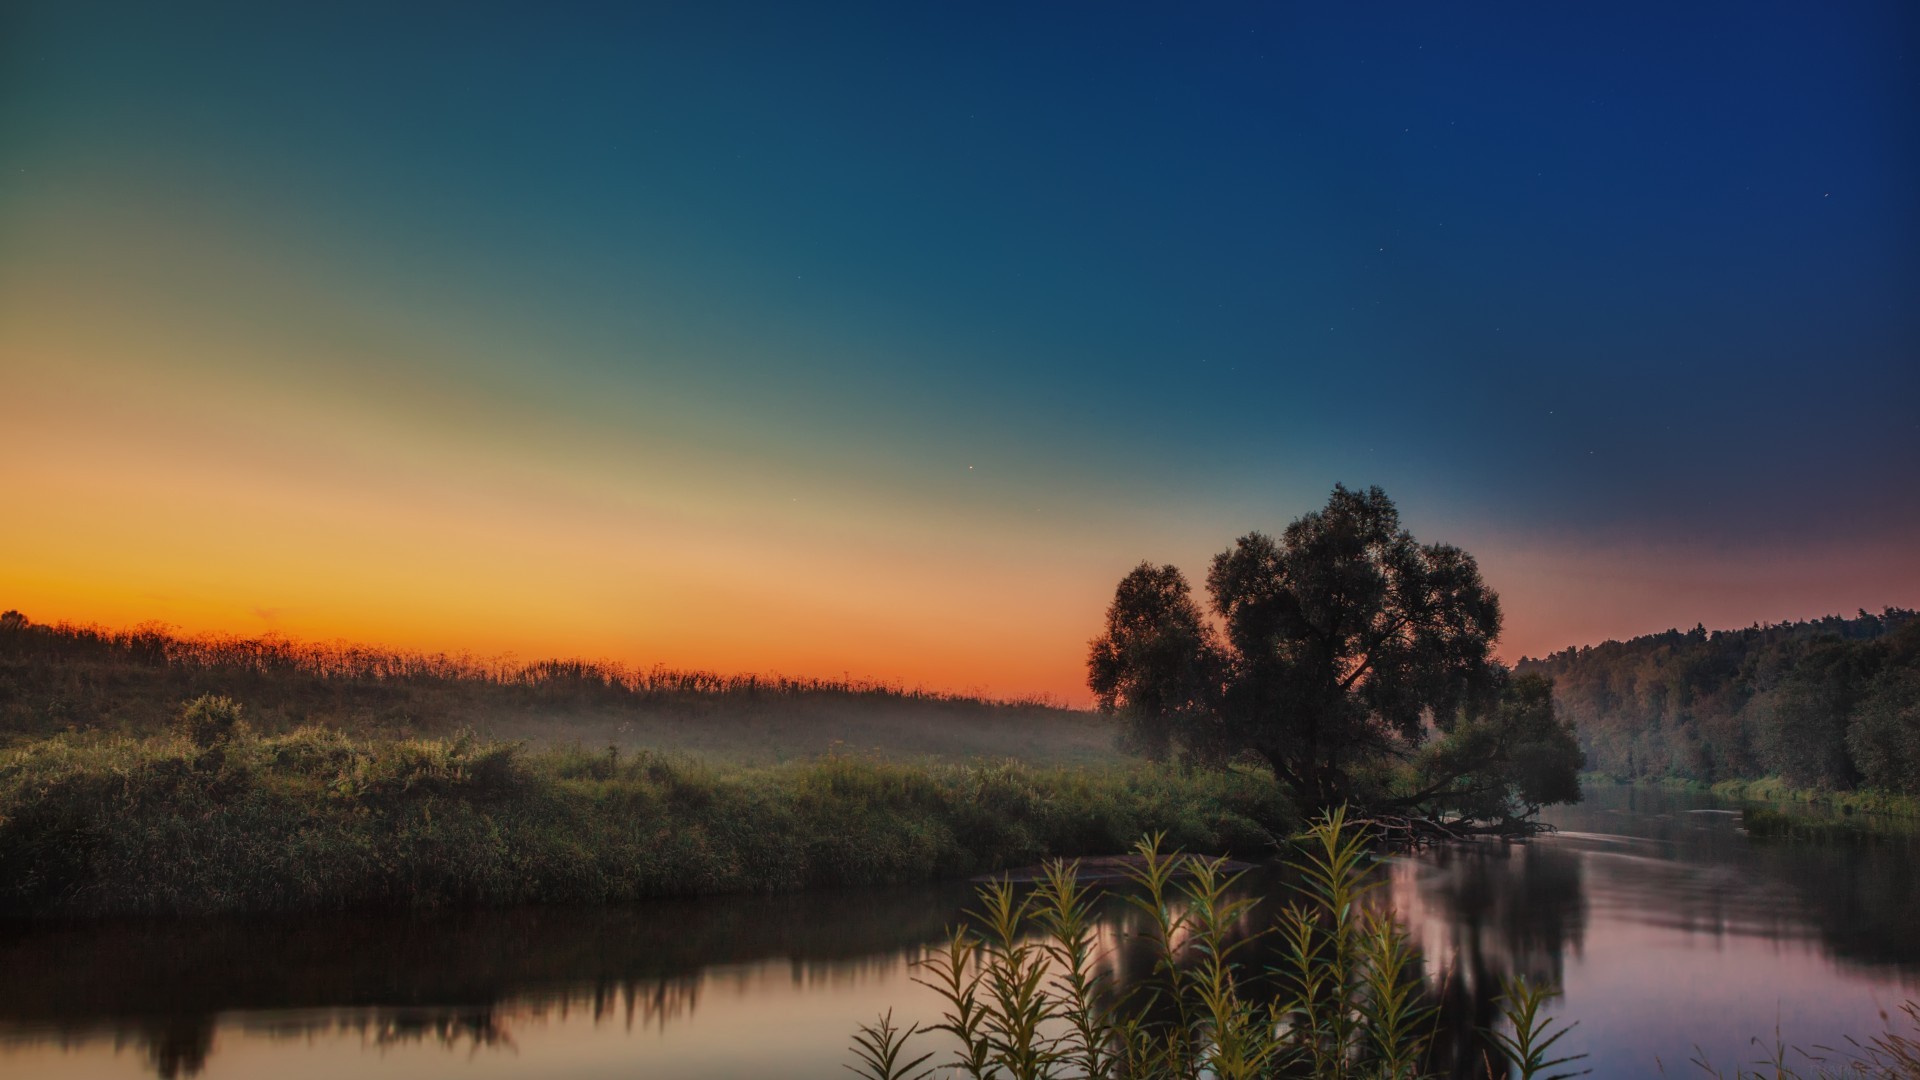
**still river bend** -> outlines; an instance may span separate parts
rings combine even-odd
[[[73,1080],[115,1077],[397,1077],[470,1080],[497,1077],[840,1077],[853,1027],[890,1007],[902,1023],[937,1019],[938,1003],[912,980],[912,964],[971,901],[968,885],[657,903],[610,909],[535,909],[408,916],[193,920],[0,928],[0,1076]],[[1904,1000],[1920,997],[1920,851],[1910,832],[1848,845],[1749,839],[1732,809],[1709,798],[1630,788],[1596,788],[1583,804],[1549,813],[1561,832],[1526,844],[1450,846],[1388,861],[1389,895],[1422,949],[1444,1008],[1440,1041],[1465,1074],[1482,1055],[1476,1032],[1492,1022],[1499,977],[1519,973],[1563,987],[1552,1013],[1580,1024],[1568,1039],[1601,1077],[1701,1075],[1689,1060],[1702,1051],[1722,1069],[1753,1061],[1776,1036],[1808,1047],[1876,1034]],[[1118,954],[1113,963],[1122,981],[1145,957]],[[1123,942],[1127,916],[1115,904],[1108,927]],[[1278,888],[1271,874],[1253,887]]]

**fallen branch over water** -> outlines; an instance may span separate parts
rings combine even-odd
[[[1446,820],[1410,814],[1368,813],[1352,819],[1352,824],[1363,828],[1375,842],[1396,845],[1419,846],[1436,843],[1467,841],[1490,836],[1508,840],[1522,839],[1554,830],[1552,826],[1530,818],[1480,822],[1469,819]]]

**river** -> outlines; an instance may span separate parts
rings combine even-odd
[[[912,980],[912,964],[971,901],[965,884],[911,889],[655,903],[608,909],[549,908],[405,916],[183,920],[0,927],[0,1076],[72,1080],[117,1077],[396,1077],[474,1080],[492,1077],[842,1077],[853,1027],[890,1007],[901,1022],[934,1020],[938,1003]],[[1750,839],[1725,803],[1645,788],[1593,788],[1584,803],[1548,812],[1559,832],[1525,844],[1442,847],[1385,863],[1386,894],[1412,931],[1444,1007],[1440,1037],[1465,1074],[1479,1057],[1500,976],[1518,973],[1562,987],[1550,1011],[1579,1025],[1565,1041],[1601,1077],[1702,1075],[1689,1060],[1701,1051],[1723,1069],[1754,1060],[1776,1035],[1806,1047],[1873,1035],[1920,987],[1920,851],[1910,831],[1862,844]],[[1250,877],[1252,889],[1280,891],[1280,875]]]

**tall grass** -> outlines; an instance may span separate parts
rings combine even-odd
[[[1721,1080],[1920,1080],[1920,1002],[1909,1001],[1899,1009],[1907,1030],[1897,1030],[1892,1017],[1882,1010],[1883,1033],[1863,1041],[1849,1037],[1844,1047],[1817,1046],[1810,1048],[1789,1046],[1777,1030],[1771,1045],[1754,1038],[1753,1044],[1763,1047],[1766,1056],[1748,1066],[1736,1066],[1732,1072],[1724,1071],[1701,1055],[1691,1062],[1702,1074]]]
[[[945,1061],[910,1044],[924,1029],[897,1027],[889,1013],[855,1033],[852,1071],[868,1080],[917,1080],[936,1071],[972,1078],[1130,1080],[1252,1080],[1271,1077],[1407,1080],[1426,1076],[1436,1010],[1427,1000],[1420,961],[1391,912],[1361,902],[1379,881],[1367,872],[1363,836],[1337,811],[1309,829],[1300,868],[1304,883],[1276,926],[1289,960],[1260,984],[1238,959],[1253,939],[1244,932],[1253,899],[1238,896],[1222,861],[1169,853],[1161,836],[1140,841],[1128,902],[1137,910],[1155,958],[1152,978],[1122,991],[1093,947],[1089,890],[1069,863],[1052,863],[1040,887],[1023,897],[1006,880],[983,886],[973,926],[960,927],[924,962],[920,981],[944,1001],[944,1019],[924,1033],[944,1035],[952,1049]],[[1514,981],[1503,1000],[1511,1034],[1493,1042],[1517,1075],[1528,1080],[1565,1080],[1580,1057],[1552,1054],[1563,1032],[1539,1013],[1545,991]]]
[[[972,924],[956,927],[922,964],[919,978],[943,1003],[943,1019],[930,1027],[898,1027],[890,1011],[855,1032],[849,1070],[865,1080],[924,1080],[935,1075],[1022,1080],[1280,1080],[1429,1080],[1447,1065],[1432,1054],[1438,1012],[1420,958],[1391,910],[1364,901],[1380,880],[1369,872],[1365,837],[1338,810],[1314,823],[1302,837],[1298,887],[1271,931],[1282,938],[1278,967],[1250,973],[1238,958],[1253,943],[1248,915],[1256,900],[1240,895],[1222,861],[1171,853],[1157,835],[1138,842],[1129,896],[1155,960],[1151,978],[1122,988],[1110,963],[1124,943],[1099,943],[1093,932],[1091,893],[1071,862],[1050,862],[1038,887],[1023,895],[1005,879],[982,886]],[[1702,1058],[1692,1063],[1707,1075],[1745,1080],[1920,1080],[1920,1003],[1908,1002],[1901,1011],[1909,1030],[1895,1030],[1889,1016],[1885,1033],[1841,1048],[1796,1049],[1776,1038],[1765,1061],[1724,1074]],[[1546,1014],[1553,990],[1518,977],[1504,980],[1482,1075],[1535,1080],[1571,1080],[1590,1071],[1561,1042],[1572,1029]],[[922,1048],[928,1036],[943,1036],[948,1051]]]
[[[542,751],[475,738],[359,738],[315,727],[266,737],[252,733],[227,704],[203,699],[187,710],[178,730],[161,737],[59,735],[0,750],[0,913],[20,915],[274,911],[556,902],[594,903],[652,897],[902,883],[979,874],[1056,856],[1118,852],[1144,830],[1162,830],[1190,849],[1259,855],[1294,826],[1294,811],[1270,778],[1254,773],[1185,773],[1147,765],[1083,769],[998,763],[914,765],[843,756],[765,768],[723,767],[656,754],[567,748]]]

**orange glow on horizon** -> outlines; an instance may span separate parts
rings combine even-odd
[[[93,305],[71,289],[21,283],[0,293],[0,422],[15,450],[0,459],[11,527],[0,531],[0,602],[37,620],[125,627],[156,620],[188,633],[261,634],[523,659],[576,655],[634,665],[859,679],[1010,697],[1040,694],[1084,702],[1078,669],[1101,608],[1078,601],[1121,560],[1115,539],[1058,542],[1059,520],[1005,522],[939,492],[915,492],[880,474],[848,479],[834,450],[801,445],[777,462],[669,398],[624,424],[514,407],[550,389],[439,371],[401,354],[362,353],[345,365],[332,344],[239,332],[229,339],[174,326],[165,312],[126,305],[113,320],[86,317]],[[1092,517],[1070,527],[1090,537],[1102,524]]]
[[[39,621],[128,626],[158,620],[189,634],[261,634],[527,660],[574,656],[641,666],[859,679],[1000,697],[1043,695],[1084,707],[1084,652],[1122,575],[1143,558],[1179,564],[1198,589],[1211,556],[1249,527],[1275,531],[1312,504],[1261,487],[1255,494],[1136,492],[1125,475],[1103,487],[1063,468],[1027,485],[914,446],[919,458],[777,429],[675,388],[668,363],[618,393],[551,380],[479,321],[414,324],[366,296],[336,294],[284,267],[257,266],[200,233],[188,239],[167,223],[119,223],[134,240],[60,218],[62,252],[0,282],[0,480],[8,526],[0,531],[0,603]],[[1463,542],[1506,604],[1505,659],[1700,622],[1717,628],[1920,602],[1920,563],[1876,540],[1789,551],[1607,546],[1409,522],[1417,537]],[[168,296],[168,275],[232,285],[235,302],[210,314]],[[135,283],[95,274],[105,264]]]

